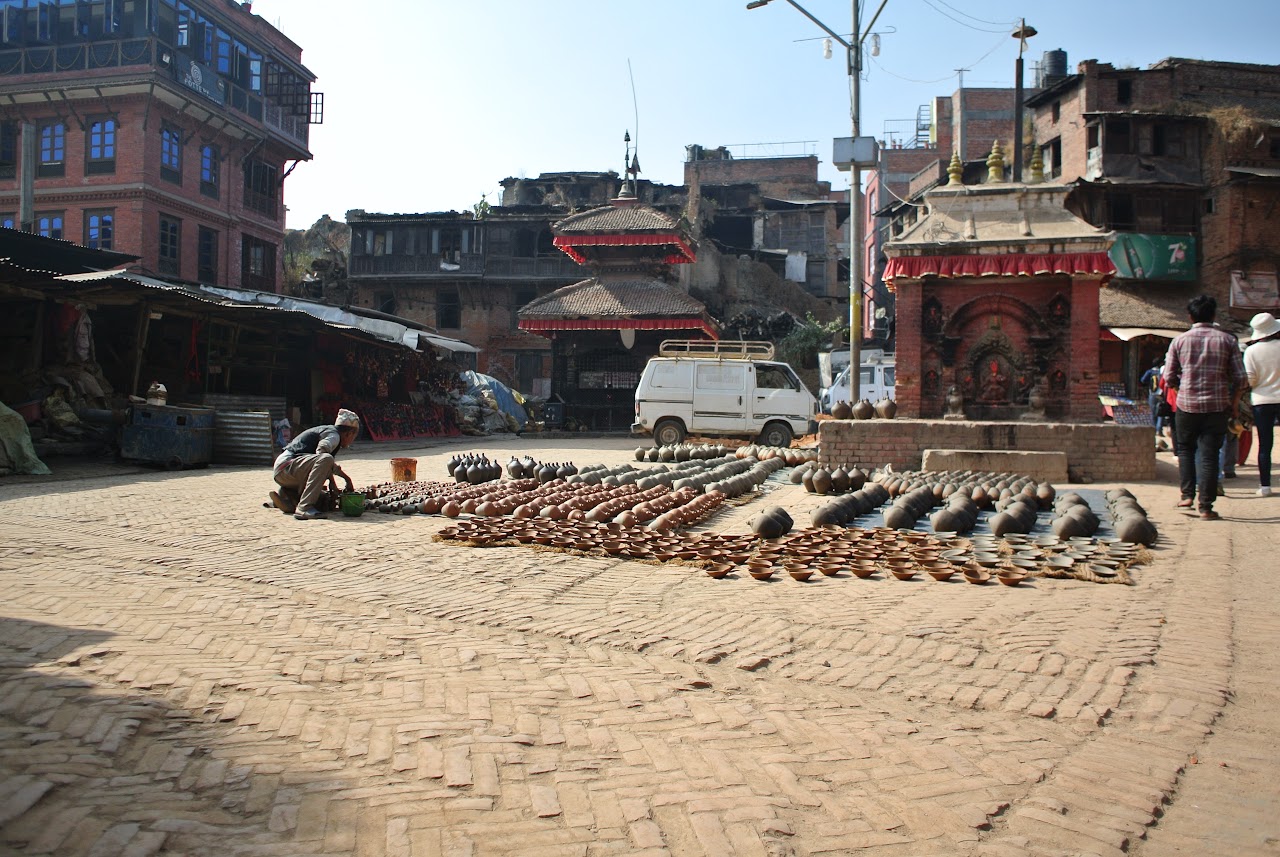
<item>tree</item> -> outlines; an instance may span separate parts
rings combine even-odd
[[[327,271],[341,271],[344,280],[350,248],[351,236],[350,229],[346,223],[336,221],[326,214],[319,218],[312,226],[305,230],[286,230],[284,242],[284,257],[285,289],[289,294],[300,295],[304,293],[304,281],[317,270],[315,262],[323,262],[319,267]]]

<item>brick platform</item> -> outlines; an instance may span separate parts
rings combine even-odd
[[[1128,481],[1153,479],[1155,472],[1155,457],[1151,428],[1144,426],[1128,426],[1111,423],[1015,423],[896,419],[892,420],[823,420],[819,427],[820,461],[824,464],[892,465],[900,469],[921,469],[925,449],[1046,451],[1066,453],[1072,481]]]
[[[925,449],[922,470],[935,471],[972,470],[1015,473],[1026,475],[1038,480],[1058,483],[1069,482],[1067,454],[1057,451],[1004,451],[957,449]]]

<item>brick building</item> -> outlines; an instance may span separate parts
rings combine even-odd
[[[1100,310],[1103,333],[1101,378],[1137,392],[1137,377],[1167,346],[1169,338],[1186,328],[1185,304],[1195,294],[1208,293],[1218,298],[1221,322],[1239,327],[1257,311],[1278,309],[1277,278],[1280,260],[1280,65],[1262,65],[1170,58],[1144,69],[1120,68],[1091,59],[1079,64],[1077,72],[1028,99],[1036,140],[1050,178],[1074,185],[1067,206],[1090,223],[1118,232],[1113,258],[1120,272],[1101,297]]]
[[[285,213],[282,185],[293,165],[309,158],[309,125],[320,120],[321,95],[310,91],[315,76],[301,64],[301,48],[243,4],[229,0],[169,0],[60,3],[2,0],[0,14],[0,223],[100,248],[139,255],[138,270],[166,277],[275,292],[280,287]],[[31,188],[29,212],[24,205],[24,186]]]
[[[847,315],[848,291],[848,264],[841,254],[840,230],[848,218],[847,200],[832,194],[830,182],[818,181],[818,157],[811,155],[792,157],[733,157],[726,147],[709,148],[688,145],[683,175],[690,202],[687,218],[700,226],[701,237],[710,240],[722,254],[749,254],[771,267],[781,278],[801,285],[805,291],[834,305],[843,304]]]

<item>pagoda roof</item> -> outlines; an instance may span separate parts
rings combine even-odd
[[[675,219],[656,209],[643,205],[631,204],[603,206],[574,214],[553,224],[553,230],[560,235],[572,235],[610,233],[656,232],[677,235],[682,231]]]

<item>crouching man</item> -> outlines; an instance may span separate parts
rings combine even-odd
[[[347,492],[354,489],[352,481],[337,463],[335,457],[341,450],[351,445],[359,431],[359,419],[354,412],[340,408],[334,425],[315,426],[306,430],[286,446],[274,462],[274,479],[281,489],[269,493],[274,506],[300,520],[308,520],[323,517],[324,513],[318,505],[326,481],[333,495],[337,495],[336,476],[342,476]]]

